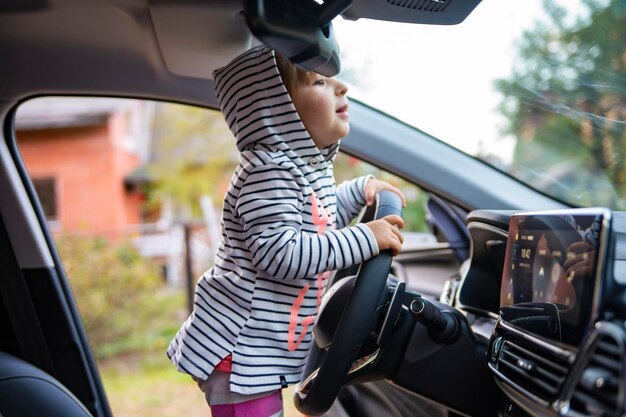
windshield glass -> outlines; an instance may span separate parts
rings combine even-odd
[[[427,26],[373,21],[364,19],[354,22],[339,19],[335,21],[337,36],[342,47],[342,77],[351,84],[351,96],[394,116],[560,200],[576,206],[606,206],[616,209],[626,209],[625,121],[626,117],[626,3],[622,0],[545,2],[538,0],[529,0],[519,3],[496,0],[483,0],[463,23],[453,26]]]

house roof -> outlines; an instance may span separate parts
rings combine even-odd
[[[45,97],[31,100],[24,103],[18,108],[15,120],[16,130],[35,130],[52,128],[92,126],[104,123],[109,116],[114,113],[126,111],[132,108],[134,101],[126,99],[94,98]]]
[[[132,171],[124,177],[124,185],[129,188],[133,186],[139,186],[152,183],[155,179],[155,174],[151,173],[146,164],[145,164],[138,167]]]

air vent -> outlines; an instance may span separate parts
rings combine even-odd
[[[548,351],[526,348],[507,340],[503,346],[497,362],[497,368],[499,372],[516,385],[541,400],[550,403],[556,399],[559,393],[568,372],[567,361]]]
[[[577,384],[570,401],[570,410],[574,413],[584,415],[613,417],[621,415],[622,407],[623,377],[622,364],[624,357],[624,353],[618,342],[607,334],[602,334],[597,337],[589,350],[590,356]]]
[[[453,0],[387,0],[387,3],[391,5],[406,8],[417,10],[432,12],[440,12],[445,10],[452,1]]]

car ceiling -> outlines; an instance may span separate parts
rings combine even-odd
[[[114,95],[163,99],[211,107],[215,106],[211,77],[212,71],[256,43],[243,18],[241,2],[228,0],[5,0],[0,5],[0,57],[3,78],[11,81],[0,83],[0,100],[13,102],[37,95],[63,94]],[[364,17],[391,20],[450,24],[463,19],[480,0],[463,1],[421,0],[354,0],[345,15],[351,19]]]
[[[0,6],[0,55],[2,59],[2,74],[11,83],[0,83],[0,99],[12,101],[34,95],[51,94],[95,94],[163,98],[210,106],[214,101],[212,85],[208,78],[191,77],[174,74],[167,67],[156,36],[149,3],[144,0],[50,0],[43,6],[25,10],[17,6],[14,10],[6,6]],[[241,23],[241,30],[246,31],[245,24]]]

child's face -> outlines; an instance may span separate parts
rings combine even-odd
[[[346,96],[347,86],[334,78],[330,78],[314,73],[309,73],[304,82],[298,82],[291,95],[295,107],[305,127],[316,145],[320,149],[336,142],[347,135],[349,131],[349,124],[348,101]]]

